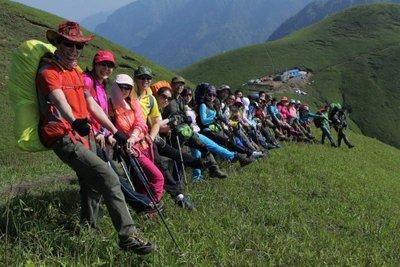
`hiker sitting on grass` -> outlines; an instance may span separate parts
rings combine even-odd
[[[60,24],[57,31],[49,30],[46,33],[47,40],[57,48],[53,56],[44,58],[39,67],[36,78],[36,85],[38,94],[40,119],[39,134],[42,142],[46,147],[51,148],[62,161],[70,166],[76,173],[79,179],[82,209],[81,214],[82,220],[96,228],[96,220],[100,197],[102,196],[109,212],[114,227],[118,233],[120,248],[142,254],[150,253],[155,247],[140,238],[128,210],[117,174],[100,158],[96,154],[94,144],[94,139],[88,119],[90,115],[94,116],[100,124],[113,134],[116,141],[121,145],[125,145],[127,140],[123,133],[119,132],[83,85],[83,76],[78,66],[78,60],[85,45],[92,40],[95,36],[83,36],[78,23],[68,21]]]
[[[296,107],[296,101],[293,99],[292,98],[289,102],[288,107],[288,114],[287,118],[289,125],[290,125],[297,131],[302,134],[304,140],[310,141],[311,140],[314,138],[307,130],[303,128],[299,122],[299,116],[298,111]]]
[[[91,117],[90,122],[95,137],[97,148],[97,155],[105,161],[110,163],[110,164],[119,177],[122,191],[125,197],[126,202],[138,213],[144,212],[147,213],[153,213],[156,211],[154,206],[150,199],[145,195],[135,191],[127,180],[117,167],[115,163],[111,161],[108,152],[107,146],[114,146],[116,141],[108,130],[100,125],[100,124],[95,118]],[[111,51],[99,50],[94,56],[92,64],[92,69],[85,72],[83,76],[84,87],[89,91],[93,98],[106,114],[109,114],[108,99],[106,92],[106,84],[108,79],[116,66],[116,62],[113,54]]]
[[[142,113],[149,128],[149,134],[154,143],[153,150],[154,162],[164,176],[164,187],[174,200],[175,204],[188,210],[192,210],[193,206],[184,195],[184,188],[180,173],[176,172],[171,174],[170,166],[166,162],[166,158],[172,159],[181,165],[181,159],[179,150],[173,147],[167,142],[159,136],[160,131],[160,127],[164,127],[157,101],[150,88],[150,83],[153,76],[151,69],[145,66],[139,66],[134,72],[135,86],[134,90],[140,101]],[[203,161],[196,159],[187,154],[183,158],[184,163],[197,168],[200,168],[204,166]]]
[[[195,112],[192,108],[193,103],[192,98],[192,89],[184,89],[181,94],[183,100],[185,105],[186,115],[191,117],[192,121],[191,125],[190,125],[194,132],[198,135],[201,142],[206,146],[208,150],[224,159],[232,162],[239,161],[242,166],[246,165],[252,162],[252,160],[247,158],[246,155],[238,153],[233,152],[219,145],[212,140],[205,136],[199,133],[201,128],[197,124],[197,116]],[[197,181],[202,180],[202,174],[200,169],[193,169],[192,180]],[[191,149],[193,155],[197,158],[201,158],[201,152],[195,149]]]
[[[226,134],[223,129],[223,122],[221,118],[217,116],[217,112],[214,106],[214,102],[216,97],[216,89],[214,86],[207,83],[204,83],[197,86],[196,90],[196,94],[198,98],[197,108],[198,110],[198,116],[197,121],[201,131],[200,133],[206,136],[221,146],[225,147],[232,151],[233,151],[250,156],[258,156],[258,153],[253,154],[254,151],[236,145],[231,134],[232,133]],[[198,91],[200,95],[197,95]]]
[[[207,145],[202,142],[198,133],[194,132],[190,125],[192,121],[191,117],[187,116],[185,111],[184,102],[180,94],[184,87],[184,79],[179,76],[172,78],[171,85],[172,101],[163,109],[162,114],[164,119],[169,119],[174,118],[174,123],[169,126],[171,137],[171,141],[174,147],[178,147],[179,143],[181,146],[185,145],[193,149],[199,150],[201,157],[213,163],[210,169],[210,176],[216,178],[226,178],[227,174],[221,170],[207,146]]]
[[[111,88],[111,99],[115,124],[119,131],[120,131],[129,137],[127,141],[127,148],[128,152],[135,156],[142,167],[149,181],[149,185],[156,202],[160,202],[163,194],[164,184],[164,178],[160,170],[155,165],[153,161],[152,141],[148,135],[148,128],[143,118],[141,108],[139,103],[135,98],[132,92],[134,83],[131,77],[125,74],[118,74]],[[137,191],[143,194],[148,194],[145,189],[145,187],[137,178],[133,181],[137,190]],[[131,177],[136,177],[141,174],[134,173]]]

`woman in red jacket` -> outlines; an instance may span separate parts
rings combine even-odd
[[[128,137],[127,146],[128,152],[137,157],[139,163],[143,169],[149,181],[150,188],[157,202],[161,200],[163,194],[164,178],[160,171],[153,162],[152,143],[147,134],[148,128],[144,120],[139,102],[133,97],[132,90],[134,83],[132,78],[129,75],[121,74],[117,76],[111,88],[111,100],[113,111],[114,123],[117,129],[122,132]],[[135,187],[139,193],[147,194],[143,185],[137,180],[135,181]]]

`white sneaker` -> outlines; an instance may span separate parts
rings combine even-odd
[[[255,159],[257,159],[263,156],[263,153],[260,151],[254,151],[250,157],[250,158]]]

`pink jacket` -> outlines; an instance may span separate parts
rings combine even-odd
[[[108,109],[107,96],[104,85],[98,82],[94,82],[94,81],[90,74],[85,73],[83,76],[84,88],[88,90],[95,101],[96,101],[106,114],[108,114]],[[101,125],[95,118],[91,117],[90,119],[90,123],[93,129],[95,135],[102,132],[105,136],[107,136],[111,134],[107,129],[101,127]]]
[[[286,122],[290,116],[289,110],[288,110],[287,106],[284,105],[280,103],[278,103],[277,106],[277,108],[281,115],[282,120]]]

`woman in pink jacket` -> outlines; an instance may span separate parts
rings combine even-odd
[[[134,84],[133,80],[129,75],[121,74],[117,76],[111,88],[111,100],[113,112],[114,122],[117,129],[125,134],[128,138],[127,151],[137,158],[139,163],[143,169],[149,181],[150,188],[157,202],[161,200],[163,194],[164,178],[161,172],[156,166],[153,161],[152,147],[152,143],[147,133],[148,128],[144,120],[139,102],[133,97],[132,89]],[[135,180],[135,187],[139,193],[147,194],[143,185],[137,180]]]

